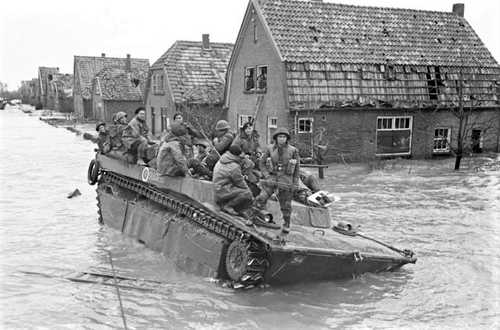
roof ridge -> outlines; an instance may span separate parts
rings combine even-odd
[[[126,57],[112,57],[92,56],[78,55],[74,55],[75,60],[76,59],[78,58],[99,59],[112,59],[117,60],[115,59],[121,60],[125,60],[128,58]],[[150,60],[146,58],[142,58],[130,57],[130,59],[137,60],[149,61]]]
[[[432,10],[418,9],[398,7],[390,7],[376,6],[364,5],[346,4],[321,0],[320,1],[316,0],[279,0],[280,2],[301,3],[310,3],[315,5],[347,7],[379,9],[388,10],[404,11],[406,12],[411,11],[418,12],[431,13],[448,14],[456,16],[452,11],[442,11]],[[269,3],[273,1],[268,1],[262,4],[259,4],[259,1],[253,1],[261,7],[265,6],[268,2]]]

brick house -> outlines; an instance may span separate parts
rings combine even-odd
[[[46,108],[54,110],[61,112],[73,112],[73,74],[66,74],[56,73],[52,75],[47,86],[47,101]]]
[[[49,98],[49,87],[51,83],[54,78],[54,75],[59,74],[59,67],[39,67],[38,72],[38,86],[39,90],[38,95],[38,102],[36,102],[41,104],[43,108],[50,108],[51,104]]]
[[[450,147],[456,146],[458,121],[453,112],[459,104],[459,93],[463,93],[465,109],[471,113],[466,144],[475,151],[499,149],[500,121],[499,93],[500,71],[498,64],[463,16],[465,7],[461,4],[453,5],[453,12],[442,12],[343,5],[319,1],[273,0],[250,0],[237,39],[228,69],[225,97],[229,123],[240,125],[254,116],[263,143],[269,143],[276,126],[288,126],[292,131],[294,143],[300,147],[303,156],[311,156],[316,145],[327,145],[326,160],[364,160],[387,156],[429,157],[436,154],[449,153]]]
[[[102,111],[93,107],[94,103],[92,99],[93,93],[93,84],[97,74],[107,68],[112,68],[122,70],[129,72],[147,72],[149,65],[149,59],[132,58],[128,54],[126,58],[116,58],[106,57],[104,53],[100,57],[82,56],[74,56],[74,81],[73,98],[75,115],[79,118],[92,119],[96,118],[96,114]],[[139,79],[136,77],[131,77],[131,79]]]
[[[222,106],[226,71],[233,45],[228,43],[218,43],[210,42],[208,34],[204,34],[201,42],[189,41],[177,41],[151,66],[147,88],[146,97],[147,120],[154,135],[160,135],[169,125],[171,119],[176,112],[181,112],[188,121],[198,129],[202,128],[208,135],[218,119],[225,118],[226,114]]]
[[[117,68],[106,68],[97,73],[93,80],[92,89],[92,100],[93,118],[101,121],[112,122],[112,117],[116,112],[121,111],[126,112],[129,118],[133,118],[135,110],[139,107],[144,105],[144,87],[146,83],[148,72],[146,67],[138,67],[128,70]]]

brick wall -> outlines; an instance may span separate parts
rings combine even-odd
[[[398,109],[370,109],[344,109],[307,111],[292,113],[289,119],[289,127],[295,127],[297,119],[310,117],[314,118],[314,136],[318,135],[319,129],[324,131],[324,142],[328,142],[328,151],[326,155],[327,161],[361,161],[375,159],[377,148],[377,116],[412,116],[411,158],[427,158],[433,156],[433,148],[434,130],[439,127],[446,127],[451,129],[451,147],[457,147],[458,119],[449,111],[441,111],[437,113]],[[481,129],[483,138],[483,151],[495,151],[499,150],[500,114],[499,109],[488,110],[476,111],[470,119],[469,132],[465,139],[466,147],[470,152],[471,140],[471,129]],[[293,133],[292,143],[303,148],[310,147],[311,134],[299,134]],[[306,150],[301,153],[306,155],[311,149]]]

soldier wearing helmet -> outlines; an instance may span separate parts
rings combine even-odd
[[[270,145],[264,153],[260,161],[260,167],[264,179],[260,182],[262,190],[256,199],[256,207],[264,209],[267,201],[272,194],[276,191],[279,202],[283,218],[282,234],[286,234],[289,232],[291,213],[291,204],[295,188],[298,184],[299,180],[299,165],[300,159],[298,150],[289,144],[290,134],[286,128],[278,128],[273,136],[274,144]]]
[[[231,128],[229,124],[226,120],[220,120],[216,123],[213,142],[213,148],[205,159],[204,161],[208,170],[212,171],[215,165],[222,155],[228,150],[232,143],[235,137],[234,133],[230,131]]]
[[[109,133],[104,122],[100,122],[96,124],[96,130],[98,133],[97,142],[99,149],[99,151],[103,154],[104,154],[108,153],[111,149],[111,142]]]
[[[113,125],[110,125],[109,130],[111,145],[111,149],[114,151],[124,151],[124,147],[122,141],[122,137],[123,131],[127,125],[127,114],[121,111],[114,114],[112,119],[113,121]]]

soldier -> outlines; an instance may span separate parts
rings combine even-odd
[[[208,169],[212,170],[222,154],[224,154],[229,148],[234,140],[235,134],[230,131],[230,127],[229,123],[225,120],[219,120],[216,125],[214,134],[213,145],[214,148],[205,159],[205,163]]]
[[[103,154],[107,154],[111,149],[111,141],[109,133],[104,122],[99,122],[96,126],[96,130],[98,133],[97,143],[100,151]]]
[[[146,112],[144,107],[138,107],[135,112],[136,116],[130,121],[126,127],[123,132],[123,143],[127,149],[128,153],[136,156],[138,165],[146,165],[146,152],[149,144],[153,143],[149,136],[149,129],[145,121],[146,117]]]
[[[111,142],[111,147],[113,151],[124,151],[124,148],[122,140],[123,131],[127,125],[127,114],[124,112],[118,112],[113,115],[113,125],[110,126],[108,131],[109,131]]]
[[[259,142],[259,135],[251,122],[246,122],[243,126],[240,131],[240,132],[236,137],[232,143],[232,145],[236,145],[240,146],[244,154],[248,155],[249,159],[258,167],[258,160],[261,156],[261,152]]]
[[[291,204],[295,187],[297,187],[299,179],[299,164],[300,160],[298,150],[289,144],[290,134],[286,128],[278,128],[273,136],[274,144],[270,145],[264,153],[260,161],[260,168],[262,172],[263,178],[261,182],[261,191],[256,200],[256,206],[261,209],[264,209],[267,201],[272,194],[277,190],[277,196],[279,201],[284,223],[282,227],[282,233],[286,235],[289,231],[291,214]]]
[[[160,147],[156,161],[157,168],[160,175],[177,176],[185,176],[188,170],[187,164],[187,160],[185,152],[185,147],[182,140],[182,136],[186,135],[186,130],[184,126],[174,122],[171,126],[170,133],[165,138]]]
[[[223,154],[215,166],[213,177],[213,181],[215,192],[215,200],[224,212],[234,215],[242,215],[246,217],[249,215],[247,213],[251,206],[253,201],[252,194],[242,174],[241,167],[241,148],[237,146],[230,146],[229,150]]]

